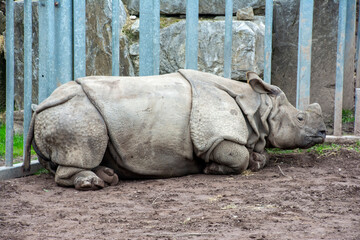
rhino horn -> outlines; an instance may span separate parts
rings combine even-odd
[[[264,94],[270,94],[277,95],[281,93],[281,90],[277,87],[269,84],[265,82],[254,72],[247,72],[246,75],[248,84],[250,84],[253,90],[256,92]]]

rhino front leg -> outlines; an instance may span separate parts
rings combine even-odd
[[[112,186],[116,185],[119,181],[118,175],[115,173],[113,169],[103,166],[99,166],[94,169],[93,170],[98,177],[99,177],[105,182],[111,186]]]
[[[244,146],[233,142],[224,140],[215,148],[210,156],[210,161],[205,168],[204,171],[205,174],[238,174],[246,170],[249,164],[249,153],[248,149]]]
[[[257,171],[261,169],[266,165],[269,160],[270,156],[269,155],[265,150],[263,153],[252,152],[250,155],[249,164],[249,169],[253,171]]]

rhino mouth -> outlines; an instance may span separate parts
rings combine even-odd
[[[317,144],[321,144],[324,143],[326,136],[324,135],[318,136],[320,135],[317,135],[313,136],[308,136],[306,137],[307,141],[306,140],[307,144],[305,144],[304,148],[309,148]]]

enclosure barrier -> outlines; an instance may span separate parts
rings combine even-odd
[[[39,84],[38,103],[42,102],[59,85],[80,77],[86,76],[86,63],[85,54],[86,50],[85,37],[85,0],[39,0],[38,10],[39,16]],[[20,164],[13,165],[14,86],[14,0],[6,0],[6,153],[5,167],[0,167],[0,179],[16,177],[23,175]],[[160,0],[140,0],[140,39],[139,56],[140,60],[139,73],[142,76],[159,74],[160,32]],[[350,41],[355,35],[356,9],[356,0],[339,0],[338,38],[337,51],[334,127],[334,135],[341,136],[342,101],[343,91],[344,69],[346,59],[349,55]],[[314,0],[300,0],[298,54],[297,91],[297,99],[296,104],[298,108],[303,109],[310,103],[311,55],[313,13]],[[31,118],[32,66],[32,9],[31,0],[24,0],[24,140],[25,142]],[[185,69],[197,69],[198,61],[198,38],[199,0],[187,0],[186,7],[186,38]],[[264,66],[264,81],[271,83],[272,32],[273,14],[273,0],[266,0]],[[226,0],[225,12],[224,47],[224,77],[231,78],[233,0]],[[119,76],[119,0],[112,0],[112,75]],[[360,135],[360,89],[356,89],[355,135]],[[328,136],[328,141],[334,139],[338,141],[359,140],[357,136],[338,137]],[[360,47],[360,38],[357,37],[356,70],[360,69],[359,53]],[[32,161],[33,172],[40,168],[38,161]],[[357,82],[359,82],[359,74],[357,74]],[[357,29],[360,31],[360,21]]]

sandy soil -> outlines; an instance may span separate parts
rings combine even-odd
[[[312,153],[277,155],[272,155],[270,164],[259,172],[233,176],[194,175],[170,179],[132,181],[121,181],[119,185],[92,192],[79,192],[74,189],[60,187],[55,184],[51,175],[45,174],[0,182],[0,239],[355,239],[360,239],[360,154],[349,150],[341,150],[337,152],[329,152],[321,156]]]

